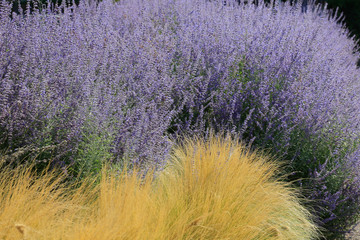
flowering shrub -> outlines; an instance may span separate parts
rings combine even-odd
[[[282,157],[289,162],[289,179],[305,189],[304,194],[309,198],[316,200],[312,206],[319,215],[321,224],[328,229],[327,238],[334,238],[355,223],[358,210],[360,188],[356,168],[349,168],[349,163],[358,165],[358,158],[348,155],[358,147],[359,125],[359,118],[358,97],[359,71],[356,67],[356,55],[352,53],[356,43],[347,37],[347,31],[341,28],[333,18],[329,20],[326,12],[316,11],[301,14],[299,6],[277,5],[272,9],[261,4],[257,7],[252,5],[228,7],[218,10],[215,5],[206,5],[206,10],[200,7],[189,14],[183,21],[181,36],[186,40],[182,40],[180,53],[190,49],[187,53],[177,58],[177,71],[174,76],[185,80],[183,85],[176,83],[175,102],[182,106],[182,110],[173,122],[171,131],[204,132],[210,127],[218,130],[225,129],[238,134],[256,147],[266,149]],[[186,70],[190,64],[194,70],[189,75]]]
[[[0,30],[0,147],[6,152],[5,161],[11,163],[36,156],[40,164],[47,159],[53,159],[53,164],[65,167],[70,166],[70,174],[81,172],[96,172],[104,159],[121,165],[128,163],[146,170],[150,167],[163,168],[172,144],[168,137],[184,134],[203,134],[212,129],[219,131],[227,130],[238,135],[253,146],[269,150],[288,162],[289,179],[302,186],[306,197],[316,200],[311,207],[315,209],[323,226],[328,229],[329,238],[347,230],[354,223],[359,212],[356,207],[359,203],[360,186],[357,173],[358,159],[356,152],[359,134],[359,71],[356,67],[357,54],[352,53],[356,44],[348,36],[348,32],[325,12],[312,7],[305,13],[301,13],[301,6],[275,2],[267,6],[262,2],[256,5],[227,1],[225,5],[219,1],[167,0],[123,0],[116,3],[106,0],[99,3],[92,1],[80,1],[79,6],[59,6],[52,9],[43,7],[41,11],[16,15],[10,13],[11,7],[6,0],[2,0],[0,10],[1,21]]]
[[[29,144],[40,146],[65,144],[50,153],[55,163],[65,166],[77,162],[76,155],[80,142],[86,142],[87,135],[107,135],[114,139],[109,147],[116,160],[131,159],[134,164],[143,166],[147,164],[156,165],[161,164],[170,145],[164,133],[172,116],[170,93],[173,86],[167,74],[167,62],[171,53],[163,53],[161,44],[142,50],[141,45],[147,45],[145,37],[150,35],[154,30],[149,28],[142,30],[140,23],[136,24],[123,13],[119,15],[112,13],[113,7],[106,2],[97,8],[95,4],[83,5],[76,9],[64,8],[64,13],[58,14],[54,11],[36,13],[24,16],[18,15],[9,20],[9,8],[3,0],[1,35],[1,90],[0,111],[1,145],[11,153]],[[86,149],[83,143],[81,149]]]

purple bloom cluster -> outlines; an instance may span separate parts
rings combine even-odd
[[[47,146],[54,146],[49,154],[55,163],[63,166],[76,165],[78,148],[82,148],[90,135],[111,139],[108,149],[114,163],[128,162],[146,169],[151,167],[162,168],[171,148],[171,136],[185,134],[202,134],[212,130],[233,132],[255,147],[267,149],[289,163],[289,172],[295,172],[289,177],[305,189],[304,194],[319,203],[313,207],[317,212],[320,220],[331,233],[347,231],[359,212],[355,207],[360,201],[360,183],[354,166],[358,166],[357,146],[359,141],[360,125],[359,89],[360,71],[356,66],[358,55],[354,53],[355,41],[348,37],[348,32],[325,12],[311,5],[306,13],[301,13],[301,5],[273,2],[267,6],[261,1],[256,5],[227,1],[225,6],[221,1],[187,0],[123,0],[116,2],[105,0],[99,3],[92,1],[80,1],[79,6],[67,6],[48,7],[30,14],[28,10],[18,15],[11,14],[11,7],[6,0],[0,0],[0,147],[10,155],[29,145],[42,149]]]

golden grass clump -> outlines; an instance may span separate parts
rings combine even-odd
[[[83,219],[84,210],[90,197],[90,188],[85,187],[85,183],[74,192],[62,184],[63,177],[54,171],[44,172],[41,176],[37,176],[32,166],[28,167],[19,167],[15,169],[11,169],[6,167],[1,168],[0,175],[0,239],[12,240],[27,239],[59,239],[56,230],[61,229],[71,228],[73,224]]]
[[[101,183],[95,188],[83,187],[71,194],[67,194],[68,190],[57,185],[55,180],[48,175],[32,181],[28,171],[18,171],[17,175],[0,176],[1,197],[0,202],[0,239],[19,239],[20,234],[25,239],[113,240],[127,239],[131,240],[208,239],[262,240],[271,239],[316,239],[318,231],[311,219],[311,215],[300,203],[295,190],[275,177],[278,172],[277,165],[261,154],[248,151],[245,146],[229,139],[213,137],[208,141],[197,140],[188,140],[174,148],[172,159],[164,170],[153,179],[153,173],[139,179],[137,171],[124,171],[119,175],[103,170]]]
[[[172,163],[159,178],[161,189],[157,195],[161,200],[158,215],[161,220],[162,232],[167,233],[163,239],[292,239],[300,240],[305,239],[315,239],[318,231],[311,219],[310,213],[300,204],[300,200],[295,191],[286,183],[274,177],[279,173],[278,164],[262,154],[250,151],[243,144],[233,141],[229,138],[225,139],[213,136],[209,141],[195,140],[186,140],[182,145],[174,150]]]

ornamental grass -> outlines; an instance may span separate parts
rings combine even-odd
[[[1,196],[0,201],[0,239],[60,239],[83,240],[142,239],[260,239],[315,239],[318,235],[318,229],[312,220],[311,214],[303,207],[301,198],[297,191],[279,178],[279,166],[268,157],[258,152],[252,152],[244,145],[228,138],[211,137],[209,141],[198,139],[187,139],[173,149],[172,159],[162,172],[155,174],[151,172],[143,176],[137,171],[109,171],[109,167],[103,169],[100,183],[95,185],[85,181],[76,188],[67,188],[52,171],[37,177],[31,174],[31,168],[2,171],[0,177]]]

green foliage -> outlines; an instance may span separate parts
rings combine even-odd
[[[111,147],[115,138],[105,131],[101,131],[95,127],[93,123],[89,120],[83,127],[83,136],[82,140],[78,145],[76,154],[74,158],[74,163],[72,167],[69,168],[71,174],[79,177],[77,178],[82,178],[91,176],[95,176],[101,172],[102,167],[112,159]]]

